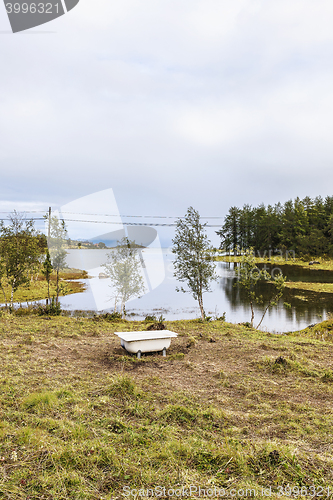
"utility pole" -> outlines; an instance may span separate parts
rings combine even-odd
[[[48,214],[49,212],[48,221],[48,241],[47,239],[48,249],[50,246],[50,238],[51,222],[51,207],[49,207],[49,211]]]

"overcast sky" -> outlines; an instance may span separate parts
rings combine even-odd
[[[26,32],[11,34],[4,6],[0,7],[0,46],[1,68],[0,91],[0,209],[58,206],[103,189],[112,188],[121,213],[183,215],[190,204],[203,215],[223,216],[231,205],[274,203],[298,196],[332,195],[333,159],[333,1],[318,0],[90,0],[82,0],[71,12],[52,22]]]

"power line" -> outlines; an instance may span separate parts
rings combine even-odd
[[[43,218],[32,218],[28,220],[36,221],[41,220],[46,220]],[[0,221],[4,221],[8,222],[9,220],[8,218],[4,219],[5,218],[0,218]]]
[[[127,226],[142,226],[153,227],[151,226],[158,227],[175,227],[178,225],[174,223],[146,223],[117,222],[107,221],[82,220],[70,219],[60,219],[66,222],[89,223],[100,224],[115,225],[122,226],[120,225]],[[220,228],[222,225],[213,225],[205,224],[205,227],[215,228]],[[45,221],[47,219],[41,218],[33,218],[29,220],[37,221],[41,220]],[[0,221],[8,221],[8,219],[0,219]]]
[[[155,218],[176,219],[181,219],[182,217],[175,216],[171,216],[149,215],[121,215],[115,214],[117,215],[105,214],[87,213],[65,212],[60,212],[63,214],[81,215],[98,216],[114,217],[127,218]],[[214,216],[200,216],[200,218],[205,219],[224,219],[224,217]]]
[[[60,212],[63,214],[79,215],[96,216],[112,217],[123,218],[154,218],[159,219],[157,218],[170,219],[181,219],[184,217],[178,216],[172,216],[150,215],[130,215],[108,214],[86,213],[68,212]],[[200,216],[201,219],[224,219],[224,217],[220,216]],[[42,211],[30,211],[28,210],[24,213],[43,213],[47,214],[48,210]],[[0,212],[2,214],[8,214],[13,212],[11,211]],[[36,220],[41,220],[39,219],[33,219]]]
[[[114,225],[143,226],[151,226],[172,227],[176,227],[177,225],[178,224],[163,223],[165,224],[159,223],[125,223],[119,222],[101,221],[85,220],[65,219],[61,219],[67,222],[85,222],[90,223]],[[205,227],[221,227],[221,225],[210,225],[206,224]]]
[[[176,227],[177,223],[135,222],[125,222],[121,220],[116,222],[114,221],[106,221],[82,219],[69,219],[62,217],[60,218],[65,222],[88,223],[97,224],[101,224],[129,226],[158,227]],[[87,216],[110,217],[114,217],[118,219],[127,218],[159,219],[182,219],[182,217],[153,215],[130,215],[108,214],[97,214],[70,212],[61,212],[61,215],[82,215]],[[29,220],[38,221],[47,221],[50,217],[50,207],[47,214],[47,211],[43,217],[33,217]],[[205,216],[199,217],[204,220],[217,219],[223,219],[223,217],[215,216]],[[219,228],[221,224],[217,225],[204,223],[206,228]],[[44,211],[27,211],[24,213],[37,213],[35,214],[44,213]],[[9,214],[13,212],[3,212],[0,212],[0,214]],[[8,221],[8,219],[0,218],[0,221]]]

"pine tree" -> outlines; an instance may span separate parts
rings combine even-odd
[[[49,250],[47,250],[45,260],[43,264],[42,273],[45,277],[47,281],[48,287],[48,299],[45,301],[47,306],[50,302],[50,279],[53,269],[53,268],[50,255]]]
[[[220,248],[226,250],[232,251],[235,256],[240,248],[240,243],[239,224],[239,220],[241,213],[240,209],[236,207],[231,207],[228,214],[225,218],[224,223],[220,231],[217,231],[217,233],[221,238],[221,244]]]

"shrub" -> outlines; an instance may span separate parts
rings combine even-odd
[[[214,321],[218,321],[225,322],[226,320],[226,312],[224,312],[221,316],[217,316],[217,314],[214,319],[216,320]]]
[[[116,312],[101,314],[103,315],[96,316],[95,320],[96,319],[103,319],[107,321],[124,321],[124,319],[122,317],[121,313],[114,311]]]
[[[39,314],[39,308],[35,306],[22,307],[22,306],[20,307],[14,311],[15,315],[20,317],[24,316],[28,316],[33,314],[35,315]]]
[[[157,320],[156,316],[146,316],[145,321],[153,321],[155,322],[146,329],[148,330],[162,330],[166,329],[166,327],[164,323],[165,319],[162,314],[161,314]]]
[[[52,297],[51,302],[50,304],[44,305],[40,305],[38,308],[38,314],[41,316],[45,315],[52,316],[59,316],[61,313],[61,306],[60,302],[56,302],[56,301],[55,297]]]
[[[157,321],[157,317],[154,315],[146,315],[145,320],[143,321],[148,322],[155,322]]]

